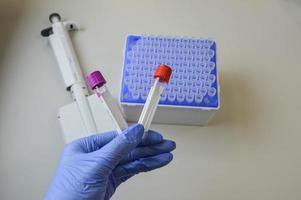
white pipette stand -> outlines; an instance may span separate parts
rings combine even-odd
[[[158,104],[160,100],[162,94],[169,80],[172,73],[172,70],[169,66],[165,65],[159,65],[156,70],[154,75],[154,79],[155,79],[154,83],[150,90],[144,106],[138,122],[138,123],[143,125],[145,130],[145,132],[149,130],[150,126],[156,110]]]

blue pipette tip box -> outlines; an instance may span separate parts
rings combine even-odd
[[[213,39],[205,38],[182,37],[166,36],[140,35],[129,35],[126,39],[122,77],[120,101],[125,109],[126,116],[131,121],[136,121],[137,116],[140,114],[136,107],[145,103],[149,90],[154,80],[153,75],[156,68],[159,64],[166,64],[171,67],[173,71],[172,76],[159,102],[160,107],[165,108],[165,114],[167,110],[176,112],[177,108],[182,116],[185,109],[189,112],[193,109],[200,111],[216,111],[219,107],[219,90],[217,68],[216,47],[216,43]],[[155,118],[160,118],[160,111],[157,111]],[[174,123],[168,121],[165,123]],[[195,118],[193,121],[197,121]],[[200,123],[201,125],[206,123]]]

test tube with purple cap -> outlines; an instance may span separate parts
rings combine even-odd
[[[106,86],[106,81],[100,71],[93,71],[87,76],[86,77],[87,82],[89,86],[97,95],[102,101],[104,104],[110,116],[114,122],[116,126],[117,132],[120,133],[129,126],[124,118],[120,108],[113,98],[110,92]]]

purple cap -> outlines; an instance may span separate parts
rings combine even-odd
[[[100,71],[94,71],[92,72],[88,75],[86,77],[87,82],[90,88],[93,90],[97,87],[99,87],[103,86],[106,82],[105,78],[103,76]]]

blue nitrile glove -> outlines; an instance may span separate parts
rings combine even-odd
[[[45,199],[61,200],[82,199],[108,200],[112,196],[116,189],[120,184],[139,172],[146,172],[166,165],[174,158],[170,152],[175,149],[176,145],[173,141],[163,139],[159,133],[152,131],[147,132],[143,138],[144,129],[142,125],[136,124],[127,129],[120,134],[112,132],[94,135],[77,140],[67,145],[64,150],[59,164],[54,177],[47,193]]]

